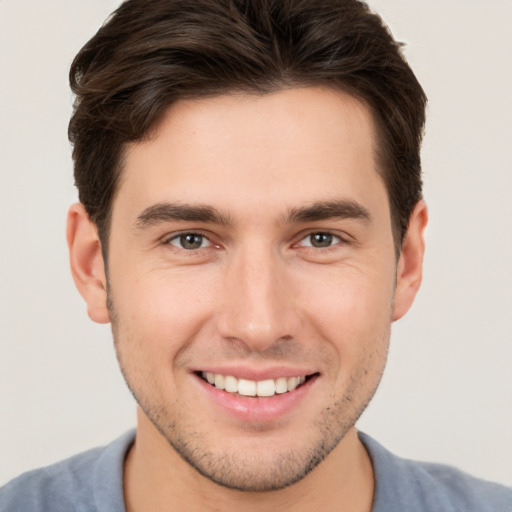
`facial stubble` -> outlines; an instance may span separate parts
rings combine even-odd
[[[239,448],[234,441],[229,451],[219,452],[208,438],[208,431],[200,432],[185,421],[177,406],[173,415],[165,402],[156,403],[143,389],[159,389],[153,375],[144,376],[129,366],[125,359],[125,351],[134,350],[133,340],[128,332],[124,332],[108,285],[107,290],[107,300],[117,358],[124,378],[130,391],[143,412],[163,437],[179,456],[200,474],[215,483],[226,488],[249,492],[267,492],[283,489],[301,480],[322,462],[336,447],[357,421],[373,397],[380,382],[387,358],[391,320],[381,334],[378,343],[372,342],[366,344],[367,348],[357,371],[346,382],[344,393],[321,411],[311,426],[313,433],[308,440],[308,446],[283,451],[265,450],[266,445],[264,428],[257,425],[249,426],[256,444],[261,440],[259,447],[249,453]],[[378,346],[379,350],[375,353],[368,349]],[[373,381],[369,382],[368,375],[374,375]]]

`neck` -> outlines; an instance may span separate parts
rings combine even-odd
[[[281,490],[269,492],[247,492],[229,489],[215,483],[200,474],[177,453],[139,409],[136,440],[126,458],[124,470],[124,492],[127,512],[141,512],[149,510],[168,511],[206,511],[221,510],[227,512],[243,510],[249,512],[273,510],[300,512],[315,510],[343,512],[371,512],[374,488],[374,477],[370,459],[354,428],[349,430],[337,447],[319,465],[300,481]]]

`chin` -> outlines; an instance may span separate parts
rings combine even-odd
[[[335,446],[337,442],[333,446],[329,447],[320,446],[307,452],[295,450],[265,452],[261,450],[257,453],[245,453],[240,451],[225,454],[206,452],[198,453],[188,447],[177,445],[172,445],[183,459],[187,462],[199,473],[216,484],[229,489],[247,492],[267,492],[280,490],[296,483],[302,479],[322,461]]]
[[[267,492],[281,490],[300,481],[322,462],[339,443],[353,425],[352,421],[342,420],[330,410],[326,410],[310,427],[310,433],[304,431],[302,435],[291,428],[285,435],[272,435],[267,429],[242,433],[235,437],[227,434],[222,438],[212,439],[212,432],[181,423],[179,418],[172,422],[161,421],[165,415],[164,411],[147,410],[142,407],[146,416],[167,442],[181,458],[205,478],[225,488],[247,492]]]

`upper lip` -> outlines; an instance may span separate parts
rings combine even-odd
[[[318,372],[311,368],[295,366],[288,366],[284,365],[261,368],[256,368],[242,365],[232,366],[224,366],[208,365],[206,366],[194,369],[194,373],[198,373],[207,372],[227,376],[231,376],[242,379],[257,381],[272,379],[276,379],[282,377],[292,377],[307,376]]]

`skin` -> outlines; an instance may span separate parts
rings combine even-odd
[[[128,510],[285,510],[371,510],[374,483],[370,460],[353,427],[378,386],[386,361],[391,323],[407,312],[420,285],[427,211],[423,201],[414,208],[398,261],[395,254],[387,191],[377,171],[373,122],[368,107],[346,94],[322,88],[289,89],[264,96],[234,95],[180,102],[171,107],[150,140],[128,146],[120,185],[114,200],[108,252],[108,284],[97,232],[81,205],[74,205],[69,212],[68,229],[72,273],[94,322],[111,322],[118,358],[126,380],[139,405],[137,439],[125,463],[125,496]],[[204,391],[204,384],[194,372],[215,367],[265,371],[277,367],[300,369],[316,375],[302,398],[292,408],[272,419],[240,418],[229,414]],[[183,204],[191,212],[215,210],[218,218],[183,219]],[[199,248],[185,249],[180,235],[195,232]],[[325,204],[336,207],[336,216],[326,214]]]

